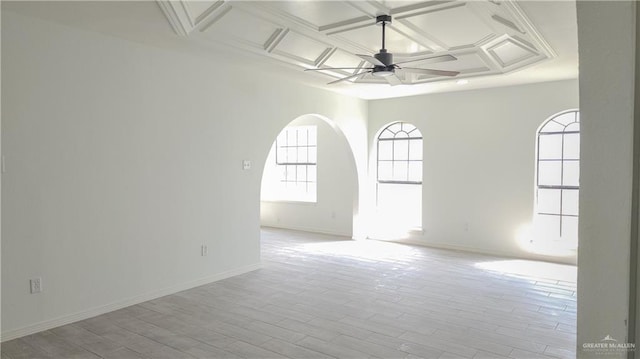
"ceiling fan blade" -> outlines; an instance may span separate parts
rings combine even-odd
[[[327,83],[328,85],[333,84],[344,81],[349,79],[354,78],[367,73],[371,73],[373,71],[367,71],[363,72],[360,72],[360,73],[345,77],[331,82]]]
[[[359,54],[357,54],[355,55],[366,61],[374,65],[375,66],[388,66],[376,58],[372,56]]]
[[[371,69],[373,68],[354,67],[347,67],[335,68],[331,67],[333,68],[312,68],[304,69],[304,71],[314,71],[333,70],[352,70],[367,69]]]
[[[406,72],[422,74],[441,76],[455,76],[459,74],[461,72],[453,71],[437,70],[433,69],[411,68],[404,67],[400,69]]]
[[[392,86],[401,85],[402,83],[402,81],[396,76],[398,75],[392,74],[394,75],[386,76],[385,78],[388,83]]]
[[[413,62],[418,62],[418,61],[426,63],[436,63],[441,62],[452,61],[457,60],[457,58],[451,55],[439,55],[441,56],[436,56],[420,58],[397,62],[396,65],[401,64]]]

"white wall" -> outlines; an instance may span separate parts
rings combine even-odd
[[[580,1],[577,6],[580,65],[580,94],[582,147],[581,152],[581,181],[579,241],[577,342],[578,346],[578,357],[601,357],[596,353],[581,351],[582,343],[598,342],[608,334],[620,342],[626,341],[629,292],[629,276],[633,137],[635,28],[636,22],[633,2],[615,1],[598,2]],[[626,353],[622,353],[617,357],[626,357]]]
[[[575,264],[575,252],[564,255],[548,255],[544,248],[523,248],[518,242],[518,230],[532,221],[534,198],[535,142],[537,127],[550,116],[564,110],[578,107],[578,81],[555,82],[502,88],[456,92],[374,101],[369,102],[369,129],[370,149],[374,151],[374,139],[378,131],[392,121],[411,122],[421,130],[424,139],[423,182],[423,234],[412,235],[407,241],[431,245],[528,258],[542,258]],[[370,168],[376,168],[371,161]]]
[[[306,115],[293,120],[289,125],[293,126],[302,125],[317,125],[318,156],[317,161],[317,199],[316,203],[304,202],[276,201],[261,201],[261,223],[266,226],[340,235],[353,237],[353,223],[354,211],[358,211],[358,182],[355,161],[348,142],[340,130],[333,127],[333,121],[313,115]]]
[[[26,18],[5,10],[2,14],[2,152],[6,157],[7,172],[3,174],[2,193],[3,220],[2,235],[2,340],[6,340],[162,294],[255,268],[259,263],[259,195],[262,165],[277,133],[291,120],[306,113],[319,113],[337,122],[348,138],[358,164],[366,168],[366,102],[300,86],[259,72],[250,77],[247,69],[205,59]],[[28,278],[42,277],[44,293],[29,295]],[[242,171],[242,159],[253,160],[253,170]],[[200,245],[209,245],[209,256],[200,257]]]

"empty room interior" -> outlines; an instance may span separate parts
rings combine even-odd
[[[635,1],[391,1],[387,0],[305,1],[159,0],[151,1],[1,1],[1,348],[3,358],[635,358],[640,320],[637,265],[640,191],[639,8]]]

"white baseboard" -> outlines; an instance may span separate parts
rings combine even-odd
[[[86,310],[56,318],[36,323],[20,328],[6,331],[1,333],[0,338],[0,342],[3,342],[75,322],[93,317],[120,309],[154,299],[196,287],[235,276],[250,272],[262,268],[261,262],[250,265],[230,270],[211,276],[180,284],[159,290],[147,293]]]
[[[283,225],[279,223],[277,224],[270,223],[266,223],[261,225],[263,227],[280,229],[284,229],[298,231],[314,233],[339,236],[342,237],[347,237],[352,238],[352,233],[346,233],[342,232],[323,229],[306,227],[304,226],[297,226]]]

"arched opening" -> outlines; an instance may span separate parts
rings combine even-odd
[[[536,136],[536,159],[534,229],[534,242],[559,249],[576,249],[578,244],[578,213],[580,150],[580,118],[578,110],[569,110],[554,115],[545,121],[538,129]]]
[[[264,165],[261,187],[261,222],[262,226],[331,234],[353,237],[354,215],[358,214],[358,180],[355,159],[345,135],[334,121],[320,115],[308,114],[297,118],[284,127],[274,140]]]

